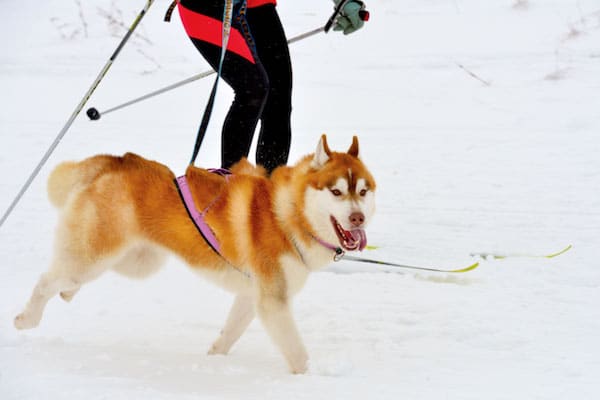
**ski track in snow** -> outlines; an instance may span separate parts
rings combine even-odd
[[[555,259],[512,259],[482,263],[477,270],[464,274],[417,273],[343,261],[312,277],[294,302],[297,322],[312,360],[307,376],[292,376],[260,325],[255,321],[228,356],[205,356],[226,317],[232,297],[198,278],[175,258],[157,275],[138,283],[110,273],[84,288],[70,304],[51,299],[39,328],[19,333],[11,324],[50,258],[56,214],[45,197],[45,180],[52,166],[65,159],[80,159],[93,154],[132,151],[167,164],[177,172],[185,168],[212,79],[205,79],[89,123],[82,113],[0,232],[0,399],[252,399],[257,398],[436,399],[594,399],[600,394],[600,345],[600,275],[598,267],[598,239],[600,235],[600,100],[600,1],[506,1],[447,0],[416,1],[370,0],[371,21],[356,35],[322,34],[291,46],[295,73],[292,162],[313,150],[322,131],[328,134],[332,147],[346,149],[353,133],[360,136],[362,156],[378,180],[378,213],[367,233],[379,250],[364,252],[366,257],[416,265],[456,268],[470,264],[472,251],[547,254],[573,243],[573,250]],[[143,6],[100,0],[82,2],[49,0],[5,7],[0,64],[0,168],[0,209],[3,213],[125,32],[106,18],[107,13],[128,26]],[[161,22],[167,3],[156,2],[87,105],[103,110],[209,68],[184,36],[176,15],[171,25]],[[331,11],[331,2],[280,0],[279,10],[289,37],[322,25]],[[222,84],[198,164],[209,167],[219,164],[219,127],[233,94]],[[485,85],[466,71],[491,84]]]

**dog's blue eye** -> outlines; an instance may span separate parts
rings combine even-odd
[[[335,196],[339,196],[343,194],[342,193],[339,189],[331,189],[331,193]]]

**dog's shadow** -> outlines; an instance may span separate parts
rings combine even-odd
[[[216,398],[229,394],[234,397],[259,381],[262,375],[284,379],[287,375],[284,361],[270,346],[266,338],[260,348],[243,346],[238,349],[234,348],[230,355],[207,355],[204,349],[191,347],[195,345],[207,347],[208,343],[189,342],[189,349],[185,349],[184,339],[177,340],[175,345],[172,337],[150,336],[156,343],[148,343],[144,338],[145,332],[139,332],[139,337],[131,336],[112,342],[102,339],[97,341],[56,338],[22,336],[15,344],[15,354],[19,354],[17,362],[34,375],[42,375],[50,372],[69,380],[96,386],[101,384],[112,390],[122,389],[130,394],[133,387],[137,393],[152,393],[195,394]]]
[[[481,281],[480,280],[459,275],[454,275],[446,273],[446,274],[431,275],[423,274],[415,274],[415,279],[423,281],[426,281],[435,283],[457,285],[463,286],[467,286],[475,284]]]

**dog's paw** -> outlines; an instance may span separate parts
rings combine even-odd
[[[308,369],[308,365],[306,363],[304,364],[302,366],[302,364],[295,366],[291,366],[290,368],[290,372],[293,374],[302,374],[306,373]]]
[[[35,327],[38,326],[39,322],[40,322],[40,318],[35,318],[30,315],[28,315],[24,312],[16,316],[14,320],[14,324],[15,328],[21,330],[26,329],[30,329]]]
[[[308,368],[308,356],[305,354],[301,354],[297,356],[294,359],[288,360],[290,372],[293,374],[303,374],[307,372]]]
[[[206,354],[211,355],[225,355],[228,353],[228,349],[224,348],[224,346],[220,345],[219,341],[217,340],[211,347]]]
[[[60,297],[66,302],[70,302],[78,291],[78,289],[76,290],[66,291],[60,292]]]

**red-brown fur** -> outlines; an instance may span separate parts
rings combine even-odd
[[[221,245],[221,255],[214,252],[203,240],[188,215],[174,183],[175,176],[166,166],[130,153],[120,157],[105,155],[95,156],[78,163],[69,162],[59,165],[50,176],[48,190],[51,201],[62,210],[56,241],[56,253],[49,271],[42,276],[25,311],[14,320],[17,328],[30,328],[38,324],[47,300],[59,291],[65,300],[70,300],[83,284],[92,280],[110,268],[127,275],[143,277],[153,272],[162,262],[165,253],[174,253],[195,269],[232,291],[238,296],[222,334],[211,349],[211,353],[226,353],[241,334],[256,312],[271,336],[286,358],[293,372],[305,372],[307,356],[294,324],[289,307],[290,298],[303,284],[309,272],[325,265],[332,260],[331,250],[324,247],[313,238],[324,233],[316,231],[306,203],[306,191],[311,188],[319,193],[332,185],[341,177],[346,177],[352,187],[360,178],[372,192],[376,183],[358,157],[358,144],[356,137],[347,153],[331,152],[324,137],[320,143],[322,151],[304,158],[293,167],[280,167],[268,178],[264,170],[243,160],[233,168],[233,174],[227,178],[193,166],[188,167],[186,174],[196,207],[201,211],[206,209],[205,220],[214,232]],[[326,240],[335,240],[335,234],[325,230]],[[360,200],[354,192],[348,194],[356,202]]]

